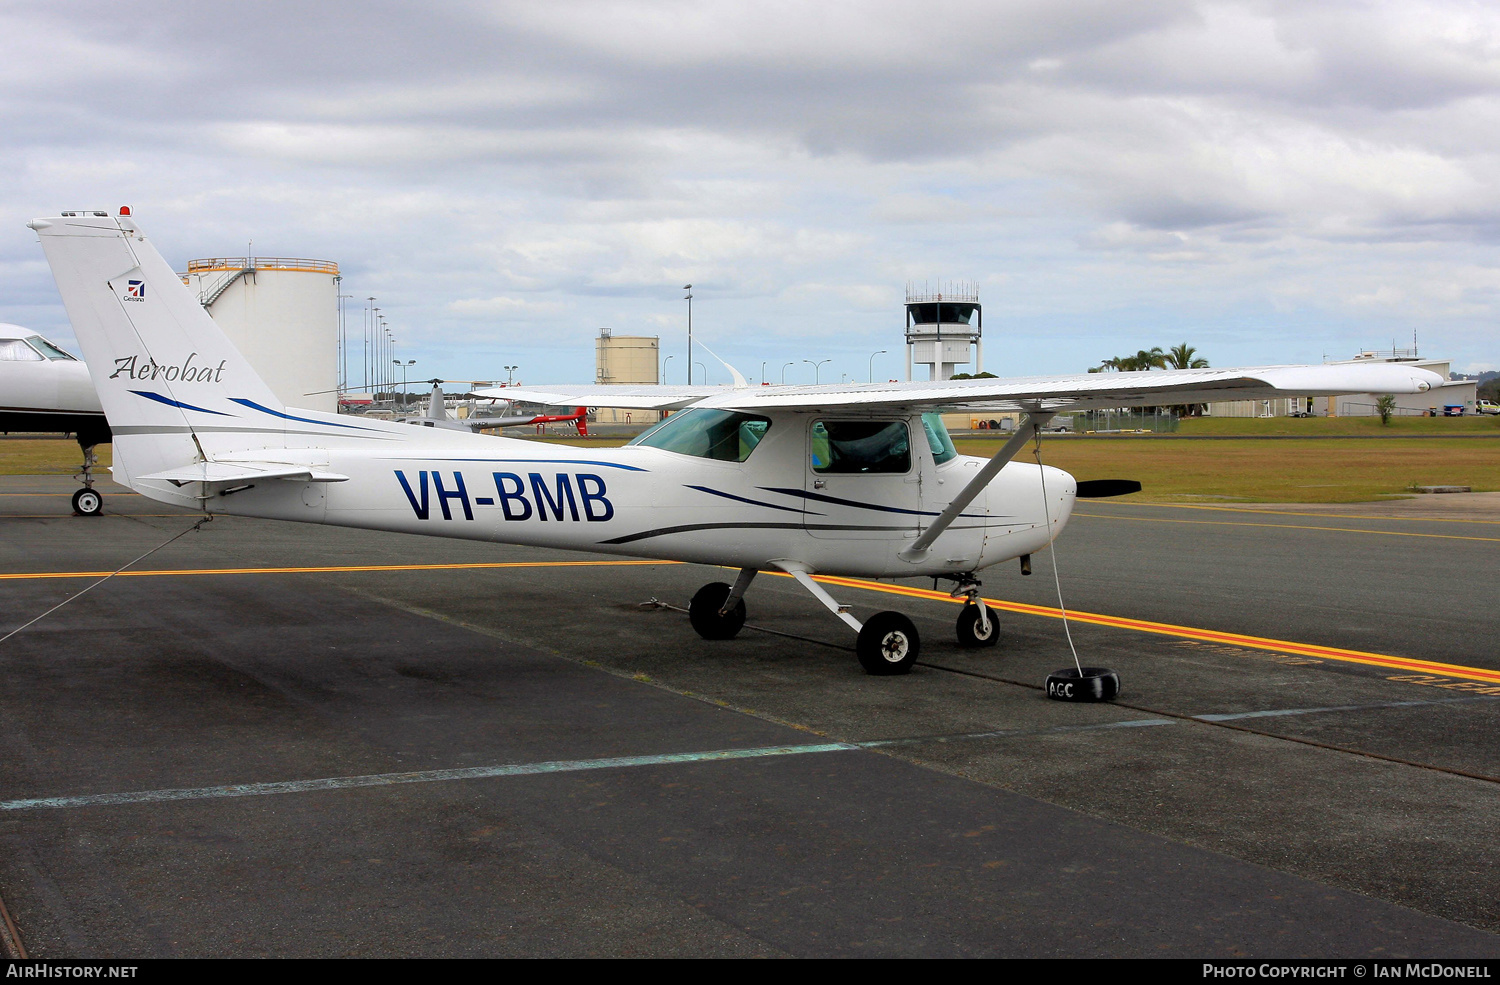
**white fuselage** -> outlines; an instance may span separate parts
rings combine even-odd
[[[774,413],[766,435],[743,462],[713,460],[645,446],[597,449],[429,430],[296,411],[309,425],[316,418],[389,436],[388,440],[319,443],[308,433],[302,451],[280,451],[277,460],[304,461],[349,478],[340,482],[262,481],[203,495],[202,483],[175,486],[150,479],[130,483],[153,497],[215,512],[544,547],[764,569],[776,561],[791,560],[823,573],[871,577],[897,577],[973,571],[1041,549],[1065,526],[1073,506],[1076,482],[1060,469],[1045,469],[1046,507],[1043,501],[1043,470],[1032,464],[1010,463],[918,560],[900,556],[980,469],[985,460],[962,455],[938,465],[922,436],[920,416],[884,414],[882,420],[906,419],[913,437],[911,468],[903,474],[817,474],[809,464],[810,433],[814,420],[860,418],[859,414]],[[117,438],[117,459],[129,456],[131,440]]]

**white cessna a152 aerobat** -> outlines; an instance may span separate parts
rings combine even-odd
[[[0,432],[65,432],[74,434],[83,454],[83,465],[76,478],[84,485],[72,497],[73,510],[82,515],[93,516],[102,512],[103,498],[93,487],[94,446],[111,441],[111,434],[86,366],[54,343],[17,325],[0,324]]]
[[[450,416],[445,407],[446,396],[442,388],[444,380],[435,379],[427,381],[433,386],[422,416],[398,418],[401,423],[452,430],[473,432],[481,430],[558,423],[573,423],[580,436],[587,437],[587,407],[577,407],[567,414],[537,414],[483,415],[471,412],[470,416],[461,419]],[[504,399],[511,403],[507,396],[514,387],[506,386],[485,391],[484,397],[491,400]]]
[[[977,572],[1046,547],[1068,521],[1075,497],[1133,491],[1138,484],[1081,484],[1059,469],[1010,460],[1056,412],[1065,409],[1176,404],[1276,396],[1425,391],[1443,382],[1433,373],[1399,364],[1189,370],[890,384],[759,387],[653,386],[507,387],[502,395],[552,405],[642,408],[677,411],[623,448],[587,450],[283,407],[126,214],[74,212],[33,221],[114,434],[114,477],[150,498],[203,511],[718,565],[740,569],[733,583],[707,584],[690,602],[690,623],[706,639],[732,638],[745,622],[744,592],[759,571],[785,571],[856,632],[858,661],[872,674],[906,673],[919,655],[919,633],[905,615],[882,611],[861,622],[810,577],[817,573],[882,578],[929,576],[954,581],[953,597],[966,599],[956,630],[965,645],[990,645],[999,631],[978,594]],[[955,408],[1022,411],[1017,432],[988,460],[957,454],[937,412]]]

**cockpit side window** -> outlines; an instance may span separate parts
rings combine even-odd
[[[0,361],[42,361],[44,357],[38,352],[21,340],[17,339],[0,339]]]
[[[734,462],[744,462],[770,428],[770,419],[759,415],[697,407],[675,414],[637,437],[628,444],[653,447],[695,457]]]
[[[813,472],[838,474],[907,473],[911,467],[909,434],[905,421],[833,421],[818,420],[812,425],[810,462]]]
[[[61,361],[76,361],[74,357],[39,336],[30,336],[25,341],[47,359]]]

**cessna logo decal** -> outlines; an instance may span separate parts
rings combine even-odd
[[[223,360],[216,366],[193,366],[194,360],[198,354],[194,351],[179,365],[162,365],[149,356],[143,360],[135,355],[115,359],[115,371],[107,378],[112,379],[123,376],[132,380],[155,380],[159,378],[168,381],[207,382],[219,383],[228,360]]]
[[[604,522],[614,518],[614,508],[607,496],[606,484],[599,475],[558,473],[549,479],[538,472],[529,472],[524,480],[517,472],[492,472],[497,496],[470,498],[462,472],[454,471],[448,481],[440,471],[419,471],[414,484],[404,471],[396,470],[395,475],[417,519],[429,520],[434,497],[445,521],[453,519],[452,503],[457,502],[465,520],[474,520],[473,507],[500,505],[505,521],[523,521],[534,518],[540,521]]]
[[[146,296],[146,286],[144,281],[131,279],[127,283],[127,287],[125,300],[130,301],[144,301]]]

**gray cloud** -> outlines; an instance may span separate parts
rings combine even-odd
[[[0,165],[11,179],[0,188],[0,318],[60,328],[61,313],[22,221],[64,207],[132,204],[172,260],[233,251],[253,237],[259,250],[338,258],[355,293],[379,295],[410,346],[432,362],[531,351],[546,378],[587,378],[587,338],[599,327],[679,332],[678,284],[699,283],[704,332],[723,332],[722,353],[755,363],[799,346],[825,347],[853,373],[872,350],[896,344],[904,281],[948,275],[982,280],[993,326],[1015,371],[1078,368],[1110,350],[1190,336],[1215,339],[1217,363],[1308,358],[1374,343],[1418,324],[1461,361],[1493,361],[1497,268],[1491,256],[1500,228],[1500,13],[1469,3],[1173,3],[677,3],[318,4],[58,3],[0,13],[9,55],[0,68]]]

